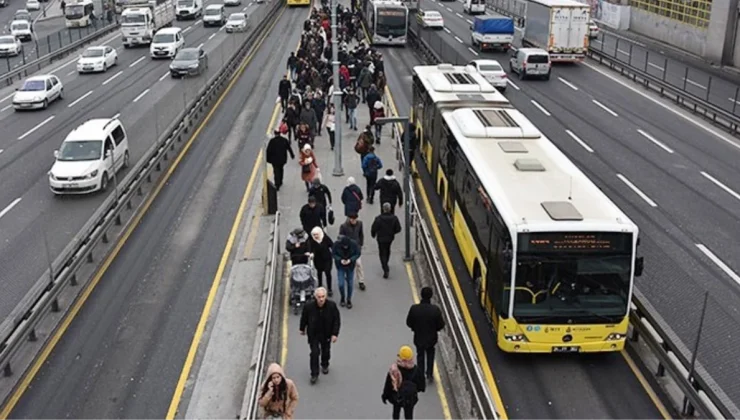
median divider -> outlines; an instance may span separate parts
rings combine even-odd
[[[78,305],[82,296],[91,292],[95,282],[100,281],[96,275],[105,263],[107,256],[117,247],[122,247],[121,238],[128,234],[129,229],[137,224],[153,200],[156,192],[163,187],[162,178],[167,174],[167,169],[188,144],[191,133],[214,105],[222,93],[243,68],[247,56],[268,34],[267,30],[284,7],[284,1],[270,2],[265,15],[221,69],[189,100],[187,105],[162,133],[154,144],[122,180],[116,183],[114,192],[110,194],[80,231],[52,263],[48,269],[0,326],[0,370],[4,374],[0,379],[0,401],[4,406],[19,384],[26,386],[25,373],[31,368],[46,345],[59,332],[67,313],[79,310]],[[0,405],[0,417],[9,416]]]
[[[690,368],[692,361],[686,355],[690,353],[667,323],[652,307],[642,293],[635,287],[630,310],[630,333],[627,343],[629,354],[639,357],[643,368],[650,366],[652,371],[646,373],[651,374],[661,386],[669,385],[680,390],[681,398],[673,402],[679,412],[691,417],[697,410],[701,418],[720,418],[731,419],[740,418],[740,410],[722,390],[707,371],[701,367],[700,361],[694,369]],[[446,57],[431,48],[425,40],[418,37],[411,26],[409,36],[409,45],[421,60],[426,64],[450,63],[456,57]]]

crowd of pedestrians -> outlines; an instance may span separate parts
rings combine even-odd
[[[266,160],[273,167],[275,187],[279,190],[283,184],[284,166],[297,157],[292,148],[295,141],[300,177],[306,191],[306,202],[299,211],[300,227],[293,230],[286,241],[286,249],[294,265],[312,263],[316,271],[318,288],[314,292],[314,298],[305,304],[300,319],[300,334],[308,337],[310,382],[316,384],[320,374],[328,374],[332,344],[337,342],[341,327],[340,307],[352,310],[355,278],[361,291],[366,290],[369,273],[363,271],[362,250],[366,246],[364,224],[358,215],[365,205],[374,206],[377,190],[380,201],[379,212],[370,225],[370,237],[376,240],[384,279],[390,278],[391,245],[402,228],[394,210],[404,204],[402,189],[391,168],[379,179],[384,164],[374,150],[381,145],[382,127],[374,119],[386,117],[383,99],[386,83],[382,54],[361,41],[360,13],[337,6],[339,75],[342,107],[335,110],[331,99],[334,93],[333,70],[330,62],[332,33],[329,6],[314,8],[304,24],[299,49],[288,58],[286,76],[279,82],[278,93],[283,116],[267,146]],[[439,308],[431,304],[431,288],[423,288],[421,303],[410,307],[406,325],[413,331],[417,357],[409,346],[402,346],[387,374],[381,395],[382,402],[393,404],[392,417],[398,419],[402,410],[406,419],[412,418],[419,392],[425,392],[427,382],[432,380],[437,333],[445,326]],[[364,192],[352,176],[347,177],[344,188],[333,195],[342,203],[344,217],[335,240],[330,237],[327,228],[335,223],[332,190],[322,182],[321,163],[314,152],[318,139],[325,135],[330,150],[336,146],[335,129],[338,115],[350,129],[359,133],[353,149],[358,155],[358,169],[366,180]],[[292,418],[298,399],[298,393],[294,383],[285,377],[279,365],[271,365],[259,401],[265,417]],[[368,112],[370,124],[358,131],[357,112]],[[336,272],[339,304],[334,303],[333,268]]]

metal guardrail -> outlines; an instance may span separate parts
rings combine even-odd
[[[29,342],[45,342],[52,334],[39,331],[39,328],[56,330],[58,324],[42,324],[47,314],[65,312],[83,292],[92,278],[91,273],[80,273],[85,269],[90,272],[91,264],[96,263],[95,254],[100,253],[98,265],[111,249],[111,245],[125,230],[128,225],[136,222],[137,216],[145,206],[150,194],[176,154],[190,136],[189,132],[206,115],[256,42],[268,34],[263,31],[272,23],[272,19],[284,6],[283,2],[276,1],[263,19],[224,66],[199,91],[186,107],[168,127],[125,178],[118,183],[115,193],[108,197],[23,299],[9,317],[0,324],[0,367],[5,377],[12,377],[14,387],[25,370],[35,359],[42,346],[37,346],[34,352],[27,348],[25,352],[20,351]],[[0,403],[8,396],[0,394]],[[97,249],[101,245],[105,245],[107,249]],[[70,305],[63,310],[62,303]],[[98,266],[93,265],[93,274]]]
[[[282,255],[279,250],[280,239],[279,220],[281,215],[279,211],[275,215],[273,226],[269,242],[265,275],[263,285],[260,315],[257,322],[258,327],[256,336],[260,337],[255,342],[249,367],[248,376],[239,419],[258,419],[258,398],[263,378],[267,355],[274,310],[275,287],[277,279],[277,271],[279,259]]]
[[[740,410],[720,388],[707,372],[699,367],[691,370],[691,361],[685,357],[680,339],[674,334],[668,325],[649,304],[642,294],[635,288],[630,315],[632,333],[627,346],[635,347],[640,337],[646,343],[653,355],[659,361],[655,376],[661,378],[667,373],[683,394],[682,414],[691,415],[697,410],[706,417],[731,419],[740,418]],[[449,62],[430,47],[424,39],[419,39],[414,31],[409,30],[409,43],[423,61],[429,64],[436,64]]]

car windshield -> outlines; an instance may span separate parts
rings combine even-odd
[[[245,20],[245,15],[241,14],[233,14],[229,17],[229,21],[234,22],[239,22]]]
[[[145,16],[142,14],[137,14],[135,15],[123,15],[122,18],[122,23],[125,24],[144,24],[146,23]]]
[[[220,10],[218,9],[207,9],[206,11],[206,15],[218,15],[220,14]]]
[[[496,64],[480,64],[479,67],[480,71],[491,72],[498,72],[503,71],[503,69],[500,65]]]
[[[28,23],[22,22],[18,23],[14,23],[11,27],[11,30],[24,30],[28,29],[29,26]]]
[[[530,55],[527,59],[528,62],[534,64],[544,64],[548,63],[549,59],[547,55],[535,54],[534,55]]]
[[[104,53],[103,49],[88,49],[83,53],[83,57],[87,58],[98,57],[103,57]]]
[[[57,160],[62,161],[79,161],[98,160],[101,158],[102,150],[102,141],[96,140],[90,140],[88,141],[72,141],[64,142],[61,149],[58,154]]]
[[[170,43],[174,42],[174,35],[172,34],[156,34],[153,39],[154,44],[155,43]]]
[[[198,58],[198,51],[196,50],[182,50],[176,55],[175,60],[180,61],[189,61],[194,60]]]
[[[46,87],[46,84],[44,80],[27,80],[20,89],[20,91],[28,92],[37,91],[45,91]]]
[[[0,38],[0,44],[14,44],[15,42],[15,38],[11,36],[3,36],[1,37]]]
[[[427,12],[426,15],[426,17],[430,18],[435,19],[441,18],[441,14],[440,14],[437,12]]]
[[[193,3],[193,1],[189,0],[181,0],[176,4],[181,7],[192,7]]]

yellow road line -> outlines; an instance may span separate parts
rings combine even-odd
[[[624,349],[619,353],[621,353],[630,368],[635,375],[645,391],[664,419],[669,420],[673,418],[654,390],[635,363],[629,354]]]
[[[435,359],[434,369],[433,373],[437,392],[441,403],[444,419],[448,420],[452,419],[448,401],[441,379],[437,362]],[[417,292],[417,285],[413,271],[412,262],[406,262],[405,264],[414,303],[419,303],[420,301]],[[419,367],[423,369],[425,367]]]
[[[259,229],[259,225],[260,217],[258,214],[254,214],[252,222],[249,228],[247,240],[244,250],[243,255],[243,259],[248,259],[251,255],[257,236]]]

